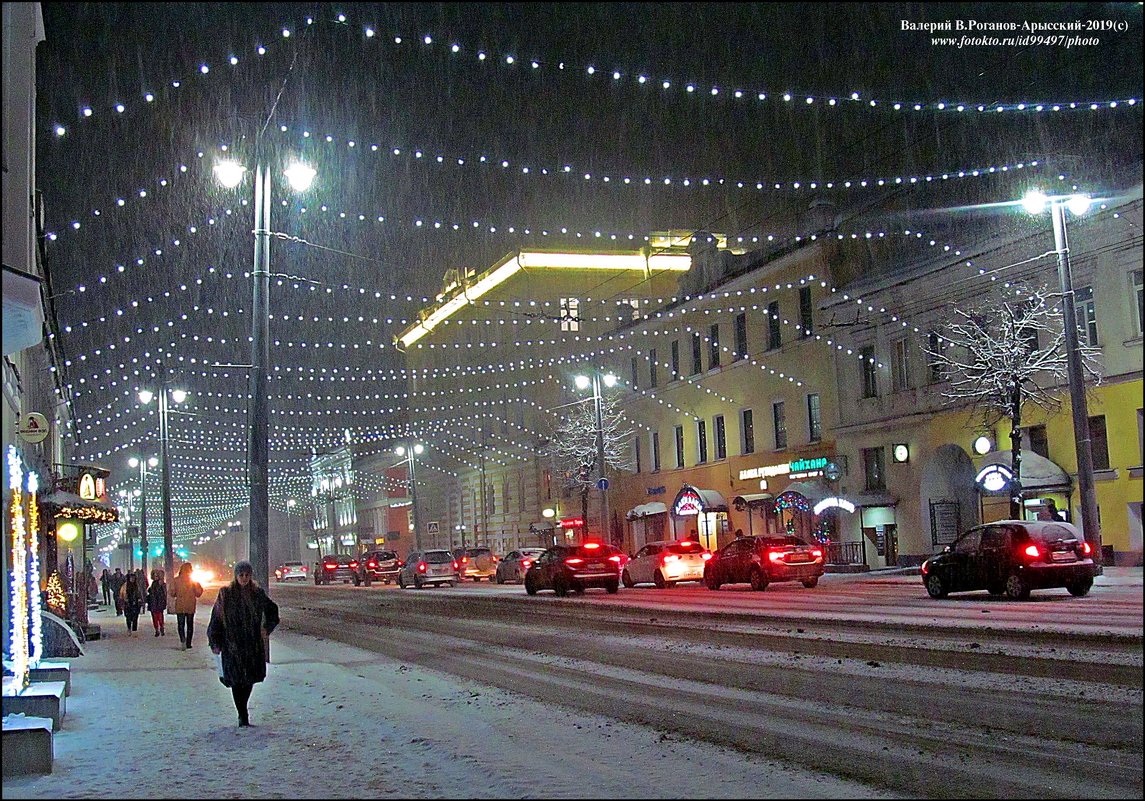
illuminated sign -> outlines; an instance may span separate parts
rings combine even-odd
[[[563,528],[569,528],[584,527],[584,520],[580,517],[574,517],[570,518],[562,518],[559,525]]]
[[[86,500],[93,500],[97,499],[94,476],[86,473],[81,476],[79,484],[79,496]]]
[[[790,469],[790,465],[786,463],[779,465],[773,465],[747,469],[739,471],[739,480],[745,480],[760,479],[787,474]]]
[[[1011,470],[1003,465],[997,464],[987,466],[980,471],[976,477],[975,481],[987,491],[994,492],[1002,490],[1010,483],[1013,478],[1013,474]]]
[[[738,474],[741,481],[756,479],[764,479],[781,475],[792,474],[793,478],[806,477],[816,475],[821,475],[823,470],[827,468],[829,461],[825,456],[811,459],[800,459],[786,464],[764,466],[742,470]]]
[[[691,516],[698,515],[702,510],[703,506],[703,502],[699,495],[693,490],[682,490],[677,499],[672,513],[677,516]]]
[[[835,497],[830,497],[822,500],[813,507],[813,511],[817,515],[821,514],[825,509],[835,507],[841,508],[850,513],[854,512],[856,507],[853,503],[843,498]]]

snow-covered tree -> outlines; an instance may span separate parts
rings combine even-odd
[[[1020,520],[1022,509],[1021,468],[1021,432],[1023,404],[1028,401],[1052,413],[1062,408],[1062,387],[1068,379],[1068,359],[1060,304],[1061,296],[1044,286],[1034,289],[1010,284],[1004,297],[991,297],[970,308],[953,308],[951,321],[937,330],[937,345],[924,348],[933,365],[941,371],[949,386],[942,394],[952,403],[963,404],[970,403],[988,428],[1005,417],[1011,421],[1012,470],[1014,476],[1010,492],[1011,516]],[[1099,384],[1101,375],[1097,349],[1081,345],[1082,363],[1088,379]]]

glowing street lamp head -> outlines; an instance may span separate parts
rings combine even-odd
[[[618,380],[617,376],[611,373],[603,375],[603,381],[606,387],[611,388],[617,384]]]
[[[582,375],[578,375],[574,377],[575,386],[580,390],[585,390],[590,384],[590,377]]]
[[[145,389],[138,392],[138,397],[141,403],[145,404],[143,405],[149,404],[154,397],[154,392]]]
[[[136,457],[129,457],[128,463],[130,467],[135,468],[140,465],[140,460]]]
[[[1033,215],[1042,213],[1046,208],[1049,201],[1047,196],[1038,189],[1028,191],[1022,201],[1023,206],[1029,214]]]
[[[156,467],[159,463],[159,459],[155,456],[151,456],[147,461],[148,467]]]
[[[1091,201],[1089,197],[1085,195],[1073,195],[1067,202],[1067,207],[1072,214],[1076,216],[1080,216],[1084,214],[1088,211]]]
[[[413,445],[413,451],[415,455],[421,455],[424,451],[424,447],[421,443]]]
[[[394,453],[399,456],[404,456],[406,452],[406,448],[400,445],[394,448]]]
[[[222,185],[228,188],[235,188],[242,180],[246,168],[233,161],[221,161],[214,166],[213,170],[217,178]]]
[[[285,170],[284,174],[287,178],[292,188],[296,191],[304,191],[310,188],[316,174],[316,170],[302,163],[295,163]]]
[[[187,391],[180,389],[174,389],[171,393],[173,401],[178,404],[183,403],[186,399],[188,394]]]

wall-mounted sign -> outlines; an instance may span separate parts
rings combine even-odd
[[[95,500],[97,496],[94,477],[90,474],[85,473],[80,477],[79,486],[79,496],[86,500]]]
[[[20,417],[18,432],[20,438],[29,443],[34,444],[42,442],[48,436],[49,430],[48,421],[44,415],[37,412],[30,412]]]
[[[675,516],[693,516],[697,515],[702,511],[703,505],[703,500],[694,490],[689,489],[681,491],[677,497],[672,511]]]
[[[830,461],[825,457],[818,457],[811,459],[800,459],[784,464],[763,466],[739,471],[739,479],[743,481],[755,479],[764,479],[781,475],[788,475],[792,478],[802,478],[821,475],[828,466]]]
[[[647,488],[646,493],[650,496],[655,496],[664,494],[666,490],[665,486],[660,486]]]
[[[584,527],[584,520],[580,517],[573,517],[569,518],[562,518],[559,525],[563,528],[569,528]]]
[[[977,475],[975,481],[984,489],[991,492],[997,492],[1009,485],[1013,478],[1013,474],[1011,470],[1003,465],[999,464],[994,464],[985,466]]]
[[[838,507],[849,513],[853,513],[857,507],[853,503],[843,498],[835,497],[829,497],[818,502],[813,508],[814,514],[819,515],[827,508]]]

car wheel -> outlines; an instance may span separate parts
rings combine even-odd
[[[361,582],[359,578],[355,576],[352,581],[355,587],[360,586]]]
[[[524,581],[525,590],[527,594],[531,596],[537,594],[537,589],[534,582],[527,577]]]
[[[457,582],[452,580],[448,582],[448,586],[452,588],[453,588],[457,586]]]
[[[499,584],[503,585],[505,583],[502,575],[499,571],[496,575],[496,583]]]
[[[567,580],[564,576],[558,575],[553,582],[553,587],[555,594],[559,597],[563,597],[567,595],[569,588]]]
[[[623,583],[626,588],[632,588],[635,584],[626,568],[622,575],[622,579]]]
[[[424,584],[422,580],[419,576],[414,576],[414,587],[419,590],[424,588]]]
[[[715,591],[719,590],[721,583],[712,571],[705,571],[703,582],[708,589]]]
[[[819,581],[819,577],[815,577],[806,579],[801,582],[804,587],[809,589],[816,587]]]
[[[755,568],[750,572],[749,580],[752,590],[757,591],[764,591],[768,585],[768,581],[767,579],[759,568]]]
[[[659,589],[665,589],[668,585],[661,571],[657,570],[654,574],[654,582],[655,586]]]
[[[370,587],[372,584],[372,578],[368,576],[364,579],[363,583],[366,587]]]
[[[1078,597],[1083,597],[1088,594],[1093,584],[1093,579],[1090,577],[1068,583],[1066,587],[1068,591],[1071,595]]]
[[[1006,580],[1005,585],[1005,593],[1007,597],[1013,600],[1021,600],[1029,597],[1030,592],[1030,588],[1022,576],[1016,573],[1012,573]]]
[[[581,584],[577,583],[572,585],[572,590],[575,594],[580,595],[584,595],[585,591],[585,587]]]
[[[614,580],[608,582],[605,586],[606,592],[609,594],[616,594],[619,589],[619,582]]]
[[[314,578],[314,582],[315,586],[317,586],[321,583],[318,577],[316,575]]]
[[[398,580],[398,584],[400,589],[405,589],[406,585],[403,577],[399,575]]]
[[[940,599],[947,597],[948,591],[942,579],[937,574],[933,573],[926,578],[925,586],[929,596],[934,599]]]

